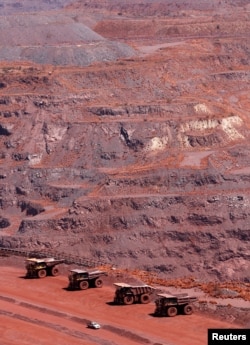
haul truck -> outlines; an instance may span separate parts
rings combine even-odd
[[[68,290],[73,290],[77,289],[84,290],[88,289],[90,287],[94,287],[101,288],[103,285],[103,281],[101,277],[107,275],[107,273],[103,271],[97,270],[91,271],[87,271],[79,269],[72,269],[74,270],[70,270],[70,273],[68,278],[69,280]]]
[[[114,300],[114,304],[119,304],[130,305],[134,303],[140,303],[145,304],[150,302],[151,300],[151,296],[155,289],[152,287],[148,285],[131,285],[124,283],[114,283],[116,290]]]
[[[58,276],[60,274],[59,267],[58,265],[64,262],[64,260],[62,259],[46,258],[27,258],[26,261],[26,271],[27,269],[26,277],[30,278],[34,277],[43,278],[47,276],[48,275],[54,276]]]
[[[193,308],[192,304],[197,301],[197,297],[192,297],[187,294],[179,294],[173,295],[166,293],[160,293],[162,294],[157,294],[158,298],[155,301],[156,307],[155,312],[155,316],[167,316],[172,317],[178,315],[176,314],[180,314],[191,315],[193,312]]]

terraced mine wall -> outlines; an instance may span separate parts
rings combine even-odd
[[[15,16],[0,18],[1,44],[4,54],[0,69],[0,247],[40,251],[50,249],[122,266],[156,271],[162,275],[170,277],[194,275],[203,279],[212,278],[249,280],[249,231],[250,217],[249,194],[250,173],[249,118],[249,7],[247,1],[222,1],[218,12],[218,1],[191,1],[161,4],[148,2],[143,6],[130,2],[121,6],[121,2],[101,1],[71,4],[66,1],[57,1],[61,10],[28,15],[20,14],[18,22]],[[37,47],[40,32],[48,34],[48,43]],[[21,26],[32,35],[22,35],[23,42],[18,41]],[[4,35],[10,26],[15,31],[11,36]],[[92,60],[81,54],[88,51]],[[2,9],[9,11],[10,7],[5,3]],[[33,24],[39,19],[39,28]],[[12,62],[14,55],[19,62]]]

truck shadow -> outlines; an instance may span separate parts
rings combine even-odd
[[[73,290],[72,290],[67,287],[62,287],[62,290],[67,291],[75,291]]]
[[[106,302],[107,305],[117,307],[122,306],[118,304],[117,304],[112,301],[110,301]]]
[[[155,318],[161,318],[162,316],[157,315],[154,313],[149,313],[148,315]]]
[[[82,290],[78,289],[72,289],[68,287],[62,287],[62,290],[70,292],[76,292],[74,293],[81,292],[82,294]]]
[[[17,278],[24,279],[28,279],[26,280],[34,279],[38,279],[38,277],[29,277],[25,275],[21,276],[20,276]]]

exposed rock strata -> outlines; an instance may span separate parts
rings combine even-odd
[[[83,12],[81,3],[70,5],[68,11],[36,15],[42,28],[48,22],[47,33],[54,28],[59,17],[70,32],[74,27],[74,51],[62,43],[63,37],[54,36],[56,46],[32,47],[38,36],[23,37],[30,42],[22,57],[52,65],[35,65],[31,63],[0,63],[0,246],[38,248],[49,248],[98,258],[120,265],[154,270],[168,276],[197,275],[201,278],[216,277],[223,279],[247,279],[249,270],[250,181],[249,110],[249,21],[246,2],[222,2],[225,6],[216,14],[215,2],[199,1],[180,3],[182,10],[175,4],[146,2],[137,20],[139,5],[134,2],[87,1]],[[80,31],[85,35],[84,49],[93,55],[91,60],[85,59],[83,55],[75,56]],[[29,28],[35,23],[33,14],[19,17],[19,24]],[[5,52],[6,60],[20,55],[23,46],[14,51],[9,47]],[[12,25],[14,17],[3,20],[0,15],[0,27]],[[57,6],[66,5],[68,1],[58,1]],[[59,60],[53,61],[55,50]],[[4,12],[9,9],[4,2]],[[68,67],[56,67],[59,63]],[[10,42],[18,36],[12,35]]]

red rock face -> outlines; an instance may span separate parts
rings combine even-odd
[[[152,270],[169,277],[193,275],[200,278],[217,277],[221,279],[248,279],[249,265],[249,171],[249,6],[247,1],[221,2],[220,7],[215,7],[217,2],[188,1],[175,3],[146,1],[144,5],[138,2],[91,1],[71,4],[51,11],[17,15],[18,21],[12,16],[0,16],[0,76],[0,153],[1,157],[0,180],[1,189],[0,246],[39,248],[50,247],[62,251],[97,258],[125,267],[136,267]],[[3,2],[4,14],[22,12],[8,2]],[[23,12],[27,9],[24,1]]]

